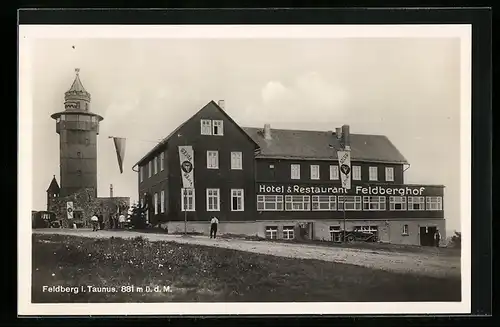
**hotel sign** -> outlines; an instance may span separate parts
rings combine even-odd
[[[429,190],[433,194],[442,194],[442,187],[440,192],[432,191],[430,190],[437,188],[434,186],[429,187],[418,185],[364,185],[352,186],[350,190],[345,189],[339,185],[329,185],[325,184],[321,185],[291,184],[282,185],[274,183],[257,183],[257,194],[292,194],[315,195],[327,195],[344,194],[366,196],[426,196]]]

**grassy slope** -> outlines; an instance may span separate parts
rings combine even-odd
[[[149,242],[141,238],[127,240],[118,238],[104,239],[95,239],[58,235],[33,235],[33,277],[32,302],[125,302],[202,301],[264,301],[268,302],[331,301],[460,301],[460,279],[441,279],[409,274],[399,274],[350,265],[313,260],[291,259],[219,248],[163,242]],[[43,285],[85,286],[114,286],[118,288],[128,285],[141,286],[171,286],[173,292],[133,293],[51,293],[42,291]]]

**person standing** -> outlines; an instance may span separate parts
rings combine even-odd
[[[92,228],[93,226],[93,231],[97,231],[98,229],[99,218],[98,218],[96,214],[94,214],[91,218]]]
[[[436,231],[434,235],[435,246],[438,247],[439,247],[440,242],[441,238],[441,237],[440,233],[438,229],[436,229]]]
[[[219,222],[217,217],[213,216],[215,217],[212,217],[211,221],[210,234],[210,238],[212,238],[212,234],[214,239],[217,237],[216,236],[218,225]]]
[[[125,216],[122,212],[119,216],[119,228],[122,229],[124,228],[125,220]]]

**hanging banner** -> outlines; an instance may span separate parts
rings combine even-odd
[[[338,151],[337,154],[339,162],[339,167],[341,178],[342,187],[347,190],[351,190],[351,168],[350,151]]]
[[[126,140],[125,138],[113,137],[116,152],[117,156],[120,173],[123,173],[123,164],[125,152],[126,144]]]
[[[192,146],[179,146],[179,153],[181,173],[183,185],[183,188],[194,188],[194,154]]]
[[[73,214],[74,210],[73,206],[73,202],[69,201],[68,203],[67,201],[67,219],[73,219]]]

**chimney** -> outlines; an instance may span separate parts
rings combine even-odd
[[[343,125],[342,128],[342,134],[344,141],[344,145],[347,150],[351,149],[350,148],[350,134],[349,125]]]
[[[112,199],[113,195],[113,186],[114,185],[110,184],[110,196]]]
[[[341,128],[336,128],[336,132],[335,132],[337,139],[340,139],[342,135]]]
[[[218,105],[221,109],[225,110],[225,100],[218,100]]]
[[[271,128],[270,124],[265,124],[264,127],[264,137],[267,141],[268,140],[272,139],[271,132]]]

